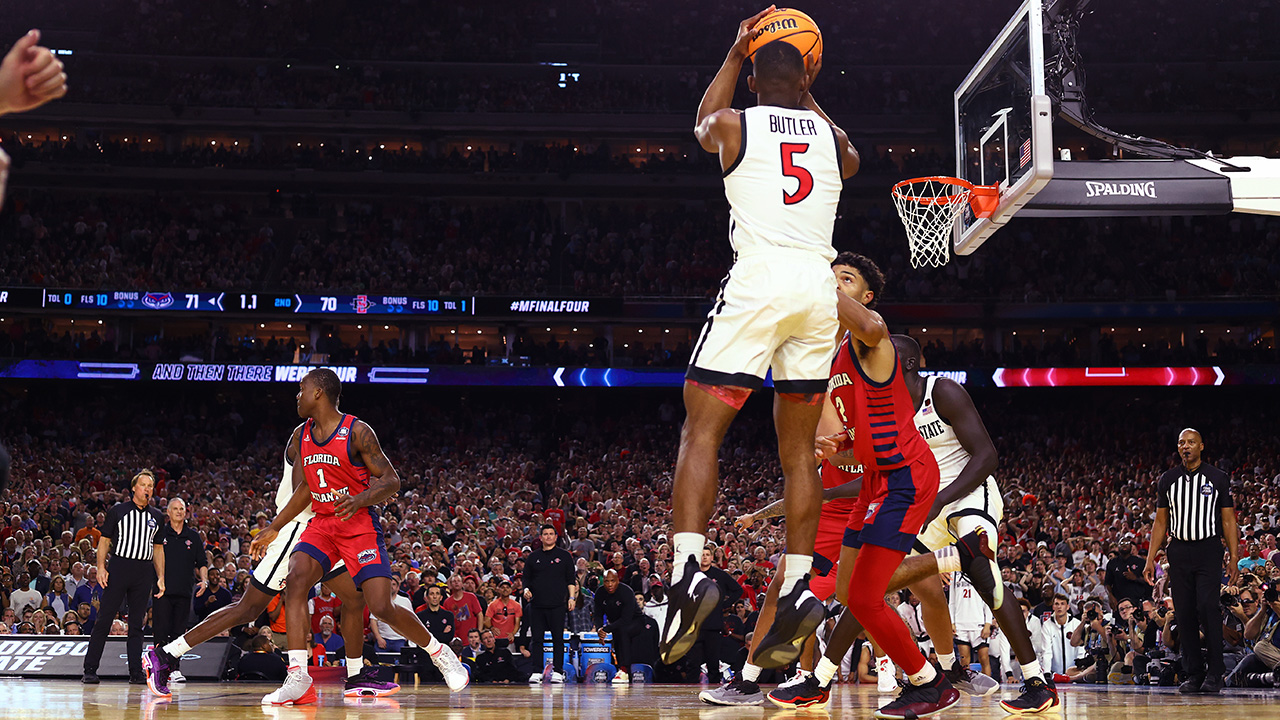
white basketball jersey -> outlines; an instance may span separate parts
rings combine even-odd
[[[293,465],[289,462],[286,449],[284,460],[284,466],[283,473],[276,497],[276,513],[279,514],[286,506],[294,493],[293,480]],[[308,506],[296,516],[295,521],[307,523],[314,514],[309,503]]]
[[[808,250],[830,262],[837,256],[832,244],[832,234],[842,183],[841,158],[833,127],[813,111],[762,105],[746,109],[741,116],[743,126],[742,145],[738,159],[724,174],[725,193],[730,205],[730,241],[736,254],[773,247]]]
[[[986,623],[991,622],[992,616],[991,612],[974,587],[961,572],[953,572],[949,600],[949,607],[954,627],[958,630],[965,630],[969,631],[980,630]]]
[[[971,457],[961,444],[952,426],[938,414],[933,398],[933,391],[938,377],[929,375],[926,379],[926,388],[920,408],[914,416],[914,422],[922,438],[926,440],[936,459],[940,472],[940,490],[950,485],[959,475]]]

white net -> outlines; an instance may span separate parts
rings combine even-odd
[[[892,193],[896,208],[906,230],[910,252],[910,261],[913,267],[940,267],[949,261],[952,230],[957,219],[968,203],[972,186],[957,178],[931,177],[905,181],[895,186]]]

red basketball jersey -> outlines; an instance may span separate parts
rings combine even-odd
[[[849,465],[837,466],[827,461],[823,461],[820,468],[820,473],[824,490],[835,488],[862,477],[863,469],[861,465]],[[823,513],[846,517],[858,499],[854,496],[830,501],[824,504],[822,509]]]
[[[855,355],[852,338],[846,334],[833,363],[828,391],[845,428],[851,437],[856,456],[868,471],[884,472],[901,468],[926,455],[932,456],[930,448],[919,434],[914,422],[915,408],[902,376],[895,349],[893,373],[886,382],[876,383],[865,375]]]
[[[350,445],[353,425],[358,420],[354,415],[345,414],[331,436],[321,442],[314,436],[315,424],[313,420],[308,420],[302,434],[300,452],[303,464],[303,470],[312,496],[312,509],[317,516],[334,516],[334,504],[345,496],[358,494],[369,487],[369,474],[367,469],[360,461]]]

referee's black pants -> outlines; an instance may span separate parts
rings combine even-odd
[[[1192,678],[1214,677],[1220,680],[1225,672],[1223,653],[1223,623],[1220,605],[1222,574],[1222,549],[1220,539],[1214,537],[1205,540],[1190,542],[1171,540],[1168,549],[1170,594],[1173,600],[1185,677]],[[1209,656],[1207,666],[1202,652],[1200,636],[1203,632]]]
[[[154,644],[160,648],[181,636],[187,630],[192,604],[191,596],[172,595],[166,587],[166,593],[162,597],[153,599],[153,628]],[[180,658],[175,658],[170,670],[180,670]]]
[[[528,620],[530,624],[531,638],[530,652],[534,674],[540,674],[544,667],[544,632],[550,631],[553,651],[553,672],[563,673],[565,646],[563,635],[567,610],[567,605],[549,608],[533,607],[528,608]]]
[[[141,661],[146,610],[156,579],[153,561],[139,561],[113,556],[108,565],[108,582],[101,596],[100,605],[85,657],[84,668],[86,674],[97,672],[112,623],[126,598],[128,602],[127,660],[130,676],[143,677]]]

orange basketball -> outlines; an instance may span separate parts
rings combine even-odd
[[[748,46],[748,59],[753,58],[756,51],[765,44],[778,40],[784,40],[797,48],[806,59],[806,66],[809,66],[811,53],[814,58],[821,57],[823,48],[821,31],[808,15],[798,10],[786,8],[781,8],[760,19],[754,28]]]

